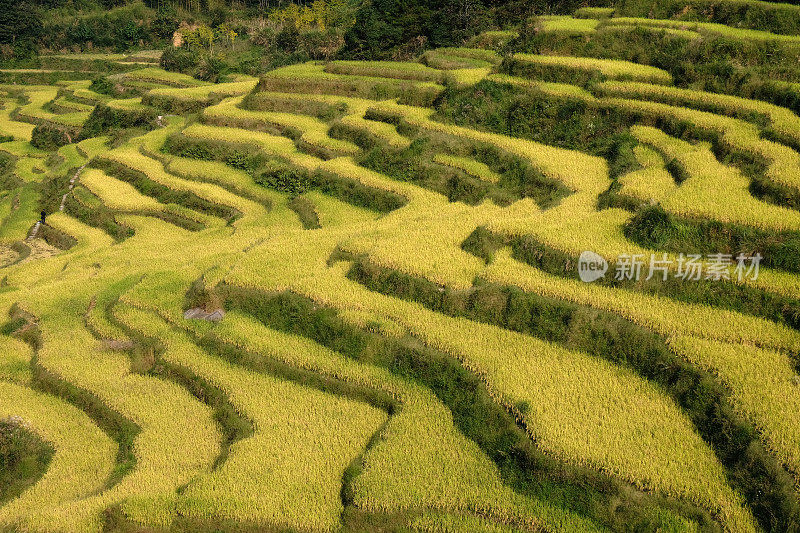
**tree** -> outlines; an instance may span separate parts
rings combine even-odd
[[[41,16],[38,9],[30,2],[17,0],[0,0],[0,44],[8,44],[16,46],[22,44],[33,44],[41,34],[42,28]]]

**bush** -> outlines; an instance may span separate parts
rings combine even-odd
[[[286,166],[279,163],[272,163],[255,176],[255,181],[263,186],[293,195],[297,195],[306,192],[312,188],[313,184],[311,177],[306,171]]]
[[[182,48],[177,48],[170,46],[163,53],[160,59],[160,66],[165,70],[174,72],[178,72],[191,75],[198,64],[198,58],[197,54],[186,49]]]
[[[297,51],[300,43],[300,34],[296,27],[292,22],[284,26],[275,38],[275,44],[282,52],[291,53]]]
[[[146,109],[142,110],[136,109],[126,110],[114,109],[102,104],[98,104],[95,108],[87,120],[84,124],[80,137],[84,139],[100,135],[109,131],[122,130],[132,128],[139,128],[152,129],[156,121],[157,112],[153,109]]]
[[[219,82],[220,76],[229,68],[226,62],[216,57],[208,56],[201,59],[197,68],[195,75],[198,79],[215,83]]]
[[[89,88],[91,90],[98,93],[107,95],[112,96],[118,96],[118,92],[114,83],[109,80],[106,76],[102,76],[93,80]]]
[[[160,38],[169,40],[177,29],[178,29],[179,25],[177,18],[177,13],[171,4],[167,4],[165,5],[160,5],[156,17],[150,24],[150,32]]]
[[[47,123],[36,125],[32,133],[31,144],[40,149],[50,151],[71,143],[72,139],[68,132],[62,129]]]

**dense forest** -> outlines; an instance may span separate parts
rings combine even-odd
[[[47,52],[124,52],[140,49],[170,49],[162,66],[212,80],[225,72],[257,73],[265,69],[311,59],[408,59],[429,48],[458,45],[484,30],[514,27],[534,15],[570,13],[583,5],[603,6],[608,0],[581,1],[577,0],[324,0],[304,1],[272,0],[140,0],[131,2],[124,0],[0,0],[0,60],[6,66],[37,66],[36,55]],[[800,23],[792,12],[783,12],[773,4],[748,3],[739,5],[708,0],[695,0],[687,7],[686,2],[629,0],[617,4],[618,13],[628,16],[678,17],[688,20],[702,20],[787,34],[798,31]],[[179,29],[183,35],[181,50],[173,50],[173,37]]]

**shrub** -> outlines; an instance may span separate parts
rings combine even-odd
[[[217,57],[210,56],[202,58],[197,67],[196,75],[199,79],[215,83],[219,81],[221,75],[229,66],[222,60]]]
[[[68,132],[63,129],[47,123],[43,123],[38,125],[33,129],[31,141],[32,145],[40,149],[50,151],[58,148],[72,142],[71,137]]]
[[[294,195],[302,194],[312,188],[312,179],[306,171],[278,163],[272,163],[257,174],[254,179],[258,183],[264,186],[283,192]]]
[[[178,72],[186,74],[191,74],[197,66],[199,61],[196,53],[184,48],[177,48],[170,46],[163,53],[160,59],[160,66],[165,70],[174,72]]]

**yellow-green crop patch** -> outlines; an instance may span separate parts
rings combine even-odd
[[[0,530],[46,533],[122,531],[288,530],[315,533],[371,529],[485,533],[639,531],[789,531],[800,519],[800,444],[798,383],[800,264],[794,254],[800,233],[800,120],[791,93],[792,64],[775,80],[760,80],[755,49],[790,58],[796,38],[693,22],[614,18],[617,5],[508,21],[508,25],[452,39],[415,39],[373,60],[307,61],[257,73],[257,62],[237,59],[247,34],[217,41],[213,56],[232,70],[247,67],[252,76],[222,72],[223,84],[157,68],[158,52],[51,54],[31,76],[52,84],[0,84],[0,426],[16,424],[55,451],[41,477],[13,501],[3,501],[0,474]],[[316,11],[332,3],[295,7],[301,49],[319,35],[340,37]],[[718,279],[680,280],[677,258],[702,252],[697,264],[709,272],[715,250],[729,259]],[[669,65],[655,42],[699,59],[714,35],[715,52],[742,60]],[[198,54],[198,72],[211,65],[211,48],[191,44],[167,55]],[[59,64],[106,64],[104,79],[59,69]],[[641,259],[640,279],[615,279],[626,256]],[[739,253],[761,258],[760,269],[736,279]],[[588,261],[605,275],[594,283],[576,279]],[[660,274],[644,280],[653,258],[672,263]],[[367,48],[340,54],[310,57],[360,57]],[[691,42],[658,34],[663,31],[693,37]]]
[[[672,82],[672,76],[667,72],[655,67],[619,60],[600,59],[592,58],[517,53],[512,57],[521,63],[534,65],[542,67],[557,67],[582,71],[595,72],[608,79],[645,81],[646,82],[668,84]]]
[[[548,32],[556,32],[570,34],[585,34],[595,32],[601,21],[591,18],[574,18],[570,16],[556,15],[538,17],[537,21],[540,25],[541,31]]]

